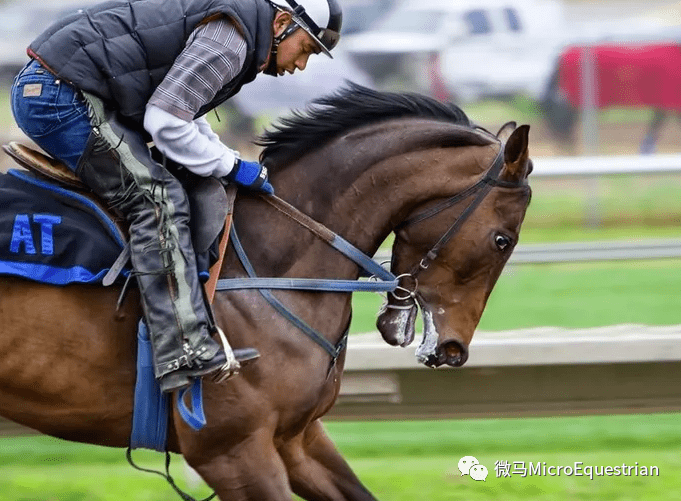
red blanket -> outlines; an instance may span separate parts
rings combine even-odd
[[[600,108],[611,106],[642,107],[653,107],[668,110],[681,110],[681,46],[673,44],[644,44],[639,45],[601,44],[593,48],[597,70],[597,103]],[[581,108],[581,47],[572,47],[563,53],[560,60],[560,86],[573,106]]]

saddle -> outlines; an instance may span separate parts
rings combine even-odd
[[[75,174],[64,164],[38,151],[16,142],[11,142],[2,146],[3,150],[21,166],[39,175],[71,188],[87,192],[87,188]],[[99,204],[99,200],[91,196],[90,199]]]

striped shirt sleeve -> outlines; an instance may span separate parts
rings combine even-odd
[[[162,82],[155,90],[148,103],[186,121],[191,121],[202,106],[210,102],[220,89],[236,77],[240,72],[245,62],[247,47],[246,42],[229,18],[221,18],[209,22],[196,28],[189,38],[183,51],[177,58]]]

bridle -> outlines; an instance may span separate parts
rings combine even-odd
[[[385,305],[391,309],[411,309],[416,303],[416,295],[418,287],[418,275],[429,267],[432,262],[437,259],[442,249],[458,232],[466,221],[484,200],[494,187],[515,188],[524,186],[526,182],[512,182],[504,181],[499,178],[504,166],[504,145],[502,144],[490,167],[479,181],[463,191],[422,212],[410,217],[398,225],[394,230],[396,234],[400,231],[409,226],[419,223],[435,216],[447,209],[474,195],[475,197],[419,262],[407,273],[399,275],[397,279],[411,279],[413,283],[413,289],[408,289],[400,285],[396,290],[405,295],[398,294],[394,291],[389,293],[400,302],[411,300],[411,305]]]

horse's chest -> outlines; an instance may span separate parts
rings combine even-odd
[[[287,412],[282,413],[282,417],[290,422],[290,424],[306,424],[326,414],[332,407],[338,395],[340,387],[340,378],[341,372],[333,369],[327,378],[323,378],[316,384],[311,384],[309,379],[305,388],[291,389],[282,405],[287,409]]]

